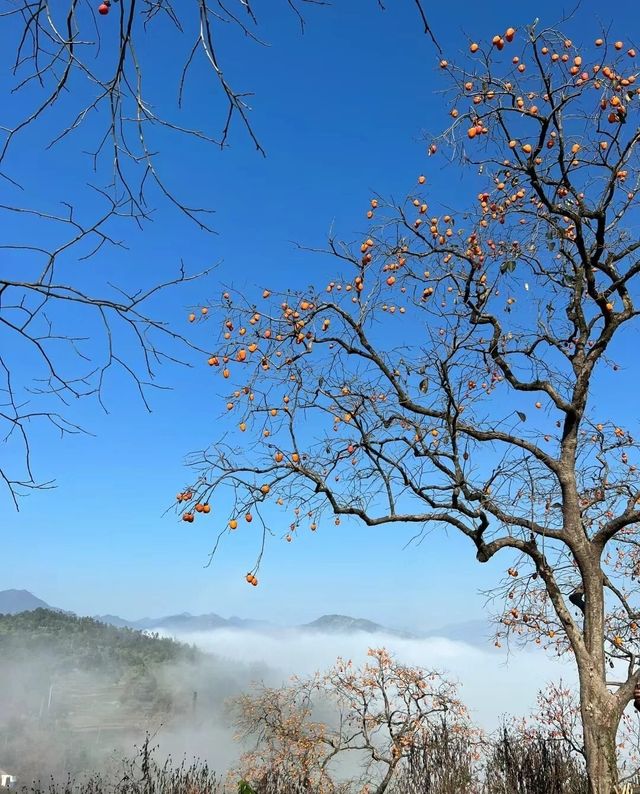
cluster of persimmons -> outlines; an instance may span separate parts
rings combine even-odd
[[[263,289],[264,310],[224,291],[215,321],[221,323],[220,348],[207,361],[226,381],[250,367],[251,377],[241,376],[237,387],[225,397],[226,409],[244,411],[237,428],[244,434],[256,418],[263,418],[259,437],[266,446],[271,468],[264,466],[265,481],[254,484],[254,504],[265,500],[278,483],[278,471],[305,473],[306,454],[279,441],[278,431],[291,420],[295,409],[296,362],[320,339],[330,340],[334,322],[355,306],[355,312],[372,303],[377,311],[404,316],[410,309],[435,305],[442,310],[454,305],[462,292],[449,277],[456,260],[469,264],[469,286],[482,302],[501,294],[489,265],[503,262],[499,274],[507,276],[518,258],[526,255],[527,235],[535,235],[539,218],[546,210],[546,199],[535,180],[555,180],[558,167],[578,176],[592,167],[614,167],[621,144],[618,131],[627,123],[629,111],[640,94],[635,65],[625,67],[624,58],[635,59],[636,51],[617,40],[611,46],[617,57],[610,63],[582,55],[570,40],[556,37],[549,44],[534,36],[523,43],[525,55],[513,55],[504,75],[497,76],[492,60],[495,54],[518,44],[518,33],[511,26],[484,48],[476,41],[469,44],[471,66],[462,68],[443,58],[439,67],[449,75],[457,94],[448,113],[452,122],[442,139],[470,159],[468,147],[478,147],[486,140],[495,148],[485,151],[482,173],[489,184],[474,196],[472,227],[463,232],[460,221],[452,211],[431,212],[427,175],[421,174],[404,207],[394,208],[407,235],[391,247],[372,230],[350,259],[356,275],[326,283],[327,299],[311,292],[276,297],[271,289]],[[544,121],[550,111],[550,71],[555,69],[577,98],[592,89],[597,95],[591,133],[579,134],[574,128],[561,135]],[[200,493],[196,505],[191,489],[178,495],[178,503],[187,505],[182,519],[192,523],[195,513],[208,513],[211,488]],[[635,174],[627,166],[616,169],[614,188],[620,191],[622,206],[634,199]],[[588,179],[575,194],[559,178],[553,200],[587,206]],[[480,391],[489,395],[505,378],[495,369],[482,380],[468,379],[466,395]],[[574,243],[578,234],[573,212],[569,212],[556,227],[557,240]],[[427,254],[439,256],[438,272],[426,269],[408,240],[411,233]],[[230,518],[226,527],[232,531],[253,520],[250,502]],[[434,427],[423,434],[416,430],[415,443],[440,444],[441,431]],[[614,291],[597,300],[604,317],[616,315]],[[545,629],[535,616],[529,614],[524,622],[552,640],[556,635],[556,628]],[[382,199],[371,198],[365,215],[372,223],[383,209]],[[334,410],[334,427],[354,424],[350,410]],[[260,391],[261,378],[281,385],[286,393],[277,399],[271,387],[266,396]],[[207,305],[189,313],[189,322],[214,320]],[[355,467],[358,444],[351,441],[340,454]],[[505,312],[513,312],[517,300],[508,285],[503,294]],[[522,609],[513,605],[505,618],[522,623]],[[300,507],[285,539],[290,542],[300,520]],[[441,141],[428,145],[429,156],[438,153]],[[384,402],[388,397],[383,393],[368,396],[371,401]],[[317,529],[317,517],[309,510],[310,529]],[[615,436],[624,442],[625,432],[615,425]],[[606,45],[605,39],[595,40],[596,53]],[[256,586],[256,575],[248,573],[246,581]],[[341,396],[349,396],[349,384],[343,384]],[[535,399],[534,409],[544,409],[543,402]],[[603,120],[615,128],[610,132],[603,127]],[[509,569],[509,576],[518,577],[516,569]]]

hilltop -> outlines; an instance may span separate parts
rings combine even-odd
[[[389,635],[408,638],[414,637],[417,635],[395,629],[389,628],[375,622],[365,619],[336,614],[327,614],[309,623],[303,624],[300,628],[304,630],[309,630],[334,634],[360,632],[374,634],[378,634],[383,633]]]
[[[108,669],[113,673],[122,673],[128,669],[146,669],[150,666],[185,660],[194,661],[199,653],[194,649],[168,638],[162,638],[126,628],[117,628],[87,617],[79,617],[51,609],[38,608],[14,614],[0,615],[0,655],[6,657],[27,652],[34,654],[45,652],[55,655],[62,665],[66,660],[71,665],[88,670]]]
[[[52,607],[41,599],[37,597],[27,590],[9,589],[0,591],[0,615],[12,615],[41,608],[56,611],[63,611]]]

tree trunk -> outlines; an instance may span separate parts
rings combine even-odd
[[[606,686],[606,672],[607,666],[604,646],[605,620],[604,580],[600,564],[600,550],[581,546],[578,557],[585,597],[583,636],[585,648],[578,651],[577,658],[580,686],[580,701],[589,794],[618,794],[618,778],[616,748],[617,731],[621,716],[616,705],[615,698]]]
[[[584,742],[588,780],[588,794],[616,794],[618,779],[616,752],[616,738],[618,721],[614,716],[611,708],[590,692],[582,690],[581,695],[581,706]]]

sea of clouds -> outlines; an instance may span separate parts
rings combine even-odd
[[[489,640],[486,648],[442,637],[416,638],[407,639],[384,633],[326,633],[300,629],[289,629],[272,632],[224,628],[211,631],[179,634],[160,630],[164,634],[197,646],[200,650],[217,655],[224,666],[236,664],[265,666],[269,669],[266,683],[285,682],[292,675],[307,675],[328,669],[339,656],[360,665],[366,660],[368,647],[385,647],[401,662],[444,673],[459,684],[461,696],[478,724],[489,731],[497,727],[504,715],[526,716],[534,709],[537,692],[551,681],[562,680],[569,685],[575,685],[576,677],[570,658],[560,659],[537,649],[495,649]]]

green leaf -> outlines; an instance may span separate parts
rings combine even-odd
[[[516,265],[515,260],[507,260],[501,265],[500,269],[500,273],[502,274],[514,272]]]

